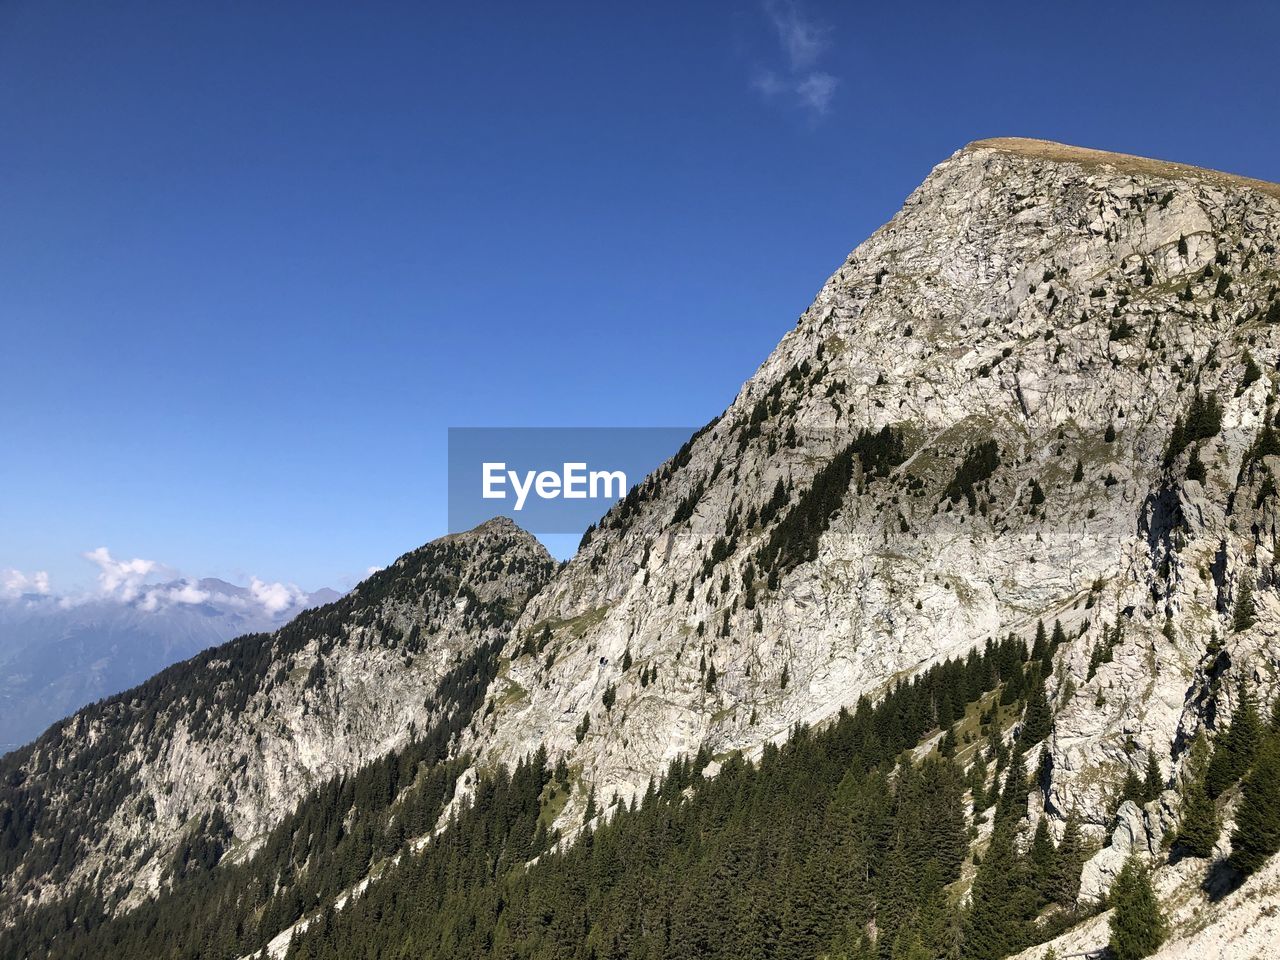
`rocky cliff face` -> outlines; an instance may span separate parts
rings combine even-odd
[[[306,613],[276,633],[245,636],[169,669],[142,686],[87,708],[4,760],[5,837],[6,867],[0,885],[5,905],[45,903],[86,885],[124,908],[159,889],[180,867],[175,860],[198,856],[241,858],[254,851],[269,829],[313,787],[403,745],[415,729],[423,729],[449,707],[437,685],[447,673],[484,644],[500,645],[528,598],[545,584],[556,565],[538,542],[506,520],[494,520],[470,532],[431,542],[370,577],[343,600]]]
[[[1279,352],[1280,188],[1201,170],[1034,141],[977,142],[939,165],[894,219],[853,252],[723,415],[604,519],[586,546],[524,612],[517,629],[512,661],[493,692],[498,708],[473,738],[490,758],[512,760],[542,743],[567,754],[602,796],[632,797],[673,756],[708,743],[717,754],[783,737],[796,722],[818,722],[911,671],[1012,631],[1030,637],[1038,620],[1060,621],[1068,635],[1049,689],[1059,710],[1046,808],[1057,823],[1073,805],[1101,837],[1125,772],[1153,753],[1168,776],[1205,715],[1207,674],[1246,669],[1269,685],[1278,654],[1273,584],[1276,461],[1253,447],[1277,410],[1270,397]],[[1234,634],[1226,616],[1243,580],[1260,582],[1258,625]],[[1214,631],[1227,638],[1225,660],[1210,665],[1204,653]],[[1221,426],[1188,441],[1207,408]],[[845,451],[844,483],[832,483],[828,466]],[[561,816],[566,827],[581,817],[581,796]]]

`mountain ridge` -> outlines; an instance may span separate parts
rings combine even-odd
[[[729,434],[751,432],[753,411],[805,364],[815,370],[824,363],[818,352],[827,343],[857,342],[867,353],[843,372],[845,390],[857,392],[858,422],[845,429],[877,429],[903,423],[903,417],[885,412],[911,402],[936,422],[916,430],[915,443],[924,443],[910,454],[918,466],[939,443],[953,447],[945,457],[960,458],[976,424],[965,419],[976,413],[978,430],[991,430],[1003,441],[1026,446],[1027,431],[1058,430],[1058,424],[1088,418],[1094,422],[1087,429],[1075,428],[1072,442],[1085,461],[1107,451],[1101,439],[1117,410],[1128,402],[1108,401],[1090,380],[1097,372],[1110,377],[1115,396],[1129,390],[1114,371],[1125,360],[1129,370],[1142,364],[1135,334],[1112,339],[1112,311],[1123,314],[1130,298],[1115,291],[1129,288],[1130,280],[1117,268],[1108,294],[1093,298],[1095,279],[1087,275],[1074,282],[1086,288],[1074,294],[1090,314],[1088,322],[1073,321],[1079,329],[1071,344],[1082,352],[1081,367],[1073,374],[1055,374],[1061,384],[1055,389],[1049,379],[1049,351],[1062,350],[1046,338],[1057,319],[1051,314],[1067,312],[1057,297],[1071,277],[1047,278],[1064,264],[1055,262],[1057,246],[1067,244],[1066,256],[1125,262],[1143,284],[1144,248],[1157,251],[1170,267],[1204,290],[1198,295],[1210,302],[1226,269],[1212,263],[1219,250],[1205,241],[1213,229],[1201,202],[1220,208],[1223,201],[1237,205],[1255,194],[1241,194],[1210,180],[1156,178],[1119,172],[1096,187],[1087,183],[1092,173],[1078,173],[1075,161],[1056,164],[1038,203],[1030,205],[1043,174],[1035,171],[1036,161],[998,151],[961,151],[939,166],[893,220],[851,254],[775,352],[747,384],[723,417],[713,423],[700,439],[701,443],[719,442],[722,452]],[[643,543],[638,542],[615,553],[608,577],[591,576],[607,561],[598,551],[612,534],[596,535],[546,592],[533,600],[520,629],[531,630],[541,618],[572,620],[626,601],[627,588],[642,571]],[[1069,607],[1085,594],[1099,575],[1115,576],[1114,560],[1096,551],[1109,551],[1110,529],[1098,522],[1099,532],[1089,537],[1065,529],[1057,534],[1062,564],[1022,563],[1013,591],[1030,591],[1021,603],[1029,607],[1011,626],[1027,633],[1040,615],[1053,617],[1055,604]],[[582,750],[567,739],[584,710],[589,709],[588,694],[599,696],[605,680],[587,682],[585,676],[597,651],[582,654],[583,687],[565,690],[563,680],[553,683],[560,691],[532,727],[525,718],[512,722],[510,757],[528,751],[537,736],[554,734],[556,742],[571,752]],[[973,616],[970,638],[953,647],[940,640],[918,646],[919,653],[904,659],[896,656],[871,671],[881,684],[904,669],[916,668],[981,639],[1000,628],[998,591],[993,583],[969,582],[965,587],[973,596],[988,596],[983,604],[947,602],[956,625]],[[699,593],[707,589],[704,564],[717,536],[732,539],[724,530],[699,525],[696,515],[690,522],[698,536],[660,534],[668,526],[659,518],[649,546],[656,563],[663,563],[682,550],[694,561],[683,568],[702,578]],[[754,504],[740,504],[742,514],[750,506],[760,509],[780,475],[777,459],[767,454],[720,475],[749,477]],[[954,295],[961,268],[985,290],[991,304],[976,311],[978,322],[985,316],[1006,317],[993,337],[991,327],[976,323],[967,329],[964,316],[971,308],[967,299]],[[700,734],[662,746],[652,760],[633,767],[634,773],[616,784],[626,797],[644,789],[643,770],[693,747]],[[641,620],[627,620],[624,613],[613,631],[601,632],[599,653],[617,662],[641,625]],[[724,604],[695,602],[696,616],[664,622],[665,633],[697,632],[722,617]],[[942,243],[935,245],[930,232],[945,234],[954,228],[974,232],[964,241],[974,249],[960,260],[942,257]],[[1197,309],[1185,311],[1196,316],[1195,324],[1179,328],[1174,334],[1200,356],[1201,365],[1209,357],[1208,345],[1198,331],[1205,331]],[[1263,287],[1254,304],[1235,303],[1234,312],[1261,313],[1274,295],[1275,272],[1273,243]],[[1077,219],[1068,229],[1052,208],[1054,183],[1076,194]],[[1029,261],[1007,280],[984,277],[989,262],[1009,255],[1025,256]],[[659,729],[682,729],[687,722],[704,723],[706,716],[696,704],[705,698],[700,691],[678,721],[673,715],[650,725]],[[1163,469],[1154,453],[1165,445],[1162,437],[1136,436],[1139,446],[1133,452],[1152,466],[1143,468],[1155,476]],[[836,412],[812,402],[819,442],[823,431],[838,431],[841,415],[848,421],[848,410]],[[870,518],[873,527],[858,535],[905,541],[884,527],[899,521],[873,509]],[[1138,395],[1134,399],[1143,406],[1144,434],[1163,431],[1168,422],[1154,416],[1151,396]],[[944,529],[943,538],[963,564],[987,565],[977,551],[967,549]],[[906,218],[936,224],[905,247],[898,241]],[[650,588],[646,600],[634,599],[640,619],[663,609],[662,590]],[[871,334],[864,300],[889,301],[888,315]],[[1118,526],[1126,523],[1127,504],[1113,497],[1096,505]],[[794,704],[777,727],[780,734],[797,720],[817,718],[813,710],[800,711]],[[1047,534],[1020,523],[1028,531],[1024,557],[1035,559],[1036,546]],[[861,585],[848,581],[845,605],[855,610],[864,605],[855,598],[865,585],[875,589],[874,580]],[[727,458],[723,453],[709,456],[700,471],[708,479]],[[1059,457],[1053,467],[1058,484],[1068,477],[1074,464]],[[902,299],[904,286],[917,298],[903,317],[893,301]],[[726,490],[713,508],[717,519],[732,507],[732,494]],[[537,693],[536,670],[518,675],[520,687]],[[682,644],[665,640],[662,657],[677,662]],[[883,616],[911,619],[910,611],[900,611],[884,597]],[[753,630],[741,622],[743,611],[739,606],[733,635],[751,637]],[[888,572],[873,551],[862,554],[859,563],[872,562],[881,576]],[[1217,336],[1226,336],[1235,326],[1234,320],[1212,323]],[[737,583],[745,569],[742,557],[725,575]],[[1087,545],[1092,538],[1095,554],[1073,557],[1071,547]],[[1240,446],[1255,427],[1233,424]],[[1102,461],[1094,481],[1101,484],[1112,474]],[[1269,197],[1265,198],[1273,232],[1277,207]],[[974,204],[1001,205],[1000,215],[993,216]],[[627,509],[623,505],[601,521],[602,529]],[[795,634],[793,615],[789,627],[776,627],[778,637]],[[829,706],[816,708],[819,715],[829,715],[840,702],[828,699]],[[564,600],[574,590],[587,594],[589,598],[568,603]],[[958,396],[971,396],[972,411],[960,409]],[[811,471],[798,462],[797,488]],[[958,318],[941,326],[936,311]],[[1008,179],[1019,178],[1019,188],[1002,190]],[[921,279],[921,268],[938,278],[933,284]],[[1037,477],[1021,478],[1024,510],[1027,484]],[[1053,220],[1052,232],[1045,232],[1040,217]],[[921,211],[931,191],[938,200]],[[1134,323],[1146,304],[1134,304]],[[727,672],[718,664],[722,692]],[[1036,357],[1021,357],[1022,348],[1036,351]],[[856,686],[844,695],[846,703],[859,691]],[[990,247],[989,243],[1007,245],[1011,253]],[[726,599],[729,606],[741,592],[736,589]],[[1196,276],[1211,267],[1212,280]],[[1061,570],[1071,571],[1070,582],[1063,582]],[[804,404],[813,398],[804,394],[794,402]],[[1223,250],[1229,260],[1238,256],[1235,251]],[[853,306],[843,306],[850,296],[857,298]],[[1091,573],[1079,565],[1098,564]],[[813,624],[815,641],[823,629]],[[1184,302],[1163,292],[1162,299]],[[780,457],[791,456],[781,443]],[[1082,511],[1076,523],[1087,526]],[[1106,819],[1099,805],[1098,823]],[[584,646],[590,650],[592,637],[587,636]],[[900,522],[916,519],[908,512]],[[688,485],[687,492],[699,489],[696,483]],[[632,656],[639,657],[644,650],[635,648]],[[891,349],[873,349],[878,342]],[[1134,231],[1131,235],[1121,232],[1125,226]],[[1255,425],[1258,413],[1248,414]],[[813,451],[824,457],[821,445]],[[697,460],[696,447],[688,456]],[[1048,490],[1048,479],[1038,478]],[[1103,204],[1095,214],[1093,203]],[[603,591],[595,584],[609,583]],[[1073,409],[1082,400],[1086,407]],[[894,643],[911,642],[904,637]]]
[[[263,603],[247,588],[214,577],[197,580],[179,579],[142,586],[140,598],[125,600],[117,596],[62,597],[35,593],[0,601],[0,751],[7,752],[31,740],[53,722],[94,701],[133,686],[162,669],[201,650],[246,633],[274,630],[296,613],[337,599],[342,595],[325,587],[312,593],[295,592]]]
[[[436,686],[458,659],[501,634],[501,627],[554,564],[537,540],[508,524],[489,524],[411,551],[333,604],[306,612],[275,633],[245,635],[166,669],[145,683],[85,709],[3,759],[6,816],[2,824],[8,877],[0,886],[12,908],[20,896],[34,904],[80,884],[99,869],[102,898],[115,906],[135,905],[164,887],[171,856],[183,835],[218,811],[236,845],[232,856],[248,856],[312,781],[351,771],[407,742],[415,725],[428,725],[435,715]],[[91,809],[90,821],[59,840],[56,816],[67,817],[80,807]],[[133,795],[131,805],[121,804],[121,789]]]
[[[1125,153],[1077,146],[1055,141],[1018,137],[994,137],[974,140],[961,149],[961,153],[983,150],[993,150],[1036,159],[1074,163],[1084,166],[1106,166],[1123,172],[1148,174],[1153,176],[1176,177],[1192,176],[1219,180],[1233,185],[1248,187],[1272,197],[1280,198],[1280,183],[1209,168]]]

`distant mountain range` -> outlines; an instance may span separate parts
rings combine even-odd
[[[302,610],[331,602],[342,595],[327,588],[310,594],[261,586],[244,587],[213,578],[152,584],[127,603],[115,597],[74,601],[45,594],[28,594],[0,604],[0,752],[7,752],[30,740],[55,721],[100,698],[128,689],[165,667],[237,635],[275,630]]]

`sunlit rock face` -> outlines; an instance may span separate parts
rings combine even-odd
[[[1014,631],[1031,639],[1039,619],[1066,632],[1048,690],[1058,711],[1045,807],[1057,826],[1073,806],[1096,839],[1110,828],[1120,782],[1130,765],[1142,773],[1150,750],[1170,779],[1204,714],[1206,683],[1243,668],[1268,683],[1277,659],[1273,578],[1276,458],[1248,456],[1274,406],[1267,405],[1277,359],[1280,188],[1190,168],[1032,141],[975,143],[939,165],[894,218],[852,253],[722,416],[600,523],[581,552],[525,609],[493,696],[497,708],[474,732],[474,743],[491,759],[512,760],[543,744],[568,756],[603,797],[636,795],[674,756],[707,745],[715,755],[783,738],[796,722],[816,723],[926,665]],[[878,475],[858,459],[807,559],[772,574],[761,553],[822,468],[861,431],[899,430],[902,460]],[[1221,408],[1217,432],[1169,452],[1176,419],[1186,420],[1196,394]],[[969,493],[954,486],[972,450],[993,439],[999,464]],[[1244,579],[1258,582],[1258,625],[1232,633],[1229,613]],[[1215,630],[1225,639],[1225,657],[1210,665],[1204,653]],[[561,815],[565,827],[580,821],[585,791]],[[767,506],[781,483],[786,506],[770,515]],[[1095,648],[1106,649],[1105,662],[1089,669]]]

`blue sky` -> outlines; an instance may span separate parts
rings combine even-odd
[[[73,3],[54,0],[0,0],[0,544],[0,571],[47,572],[55,592],[89,581],[95,570],[81,554],[99,547],[185,572],[339,586],[445,530],[444,450],[449,425],[700,424],[723,409],[849,250],[889,217],[934,164],[973,138],[1028,135],[1200,164],[1280,180],[1276,7],[1265,4],[707,4]]]

